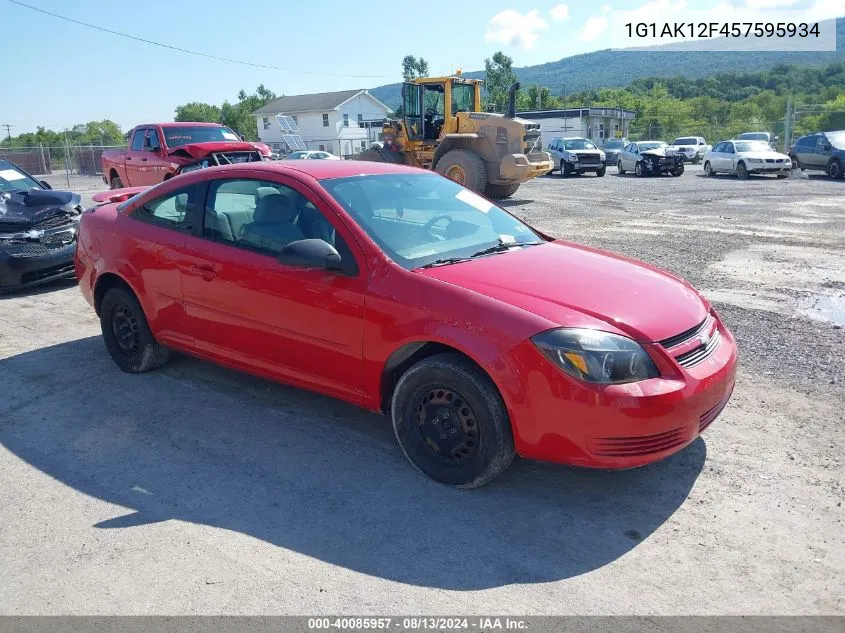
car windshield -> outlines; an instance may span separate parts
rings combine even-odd
[[[845,149],[845,131],[839,131],[835,132],[828,132],[825,134],[827,138],[833,146],[839,149]]]
[[[514,245],[543,242],[542,238],[526,225],[488,200],[452,181],[436,174],[382,174],[322,180],[321,184],[344,208],[391,259],[408,270],[453,259],[468,258],[487,248],[510,244]]]
[[[623,141],[617,140],[607,141],[604,145],[604,149],[621,149],[624,145]]]
[[[586,139],[569,139],[564,141],[564,149],[570,150],[596,149],[596,146],[590,141]]]
[[[769,142],[768,134],[764,133],[742,133],[739,138],[743,140],[753,140]]]
[[[748,141],[744,142],[740,141],[735,143],[736,152],[770,152],[774,151],[766,142],[758,141]]]
[[[192,143],[215,142],[240,141],[239,137],[227,127],[205,126],[168,126],[163,128],[166,144],[169,148],[173,148]]]
[[[32,188],[44,189],[39,183],[21,171],[15,166],[7,161],[0,160],[0,192],[7,192],[25,190]]]
[[[679,138],[674,141],[673,145],[698,145],[698,139],[693,137],[685,137],[683,138]]]
[[[646,151],[660,148],[666,146],[666,142],[642,142],[638,144],[640,151]]]

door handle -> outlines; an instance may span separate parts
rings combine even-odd
[[[126,160],[132,160],[132,157],[130,156],[126,156]]]
[[[210,281],[217,276],[217,272],[212,266],[208,265],[192,265],[190,270],[192,274],[200,276],[205,280]]]
[[[140,160],[143,162],[145,162],[149,159],[145,158],[141,158]]]

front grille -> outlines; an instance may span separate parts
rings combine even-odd
[[[695,336],[708,324],[709,317],[700,323],[692,328],[679,334],[657,342],[666,349],[671,348],[676,346]]]
[[[678,428],[668,431],[652,435],[632,437],[619,437],[599,438],[591,442],[591,451],[596,455],[620,457],[632,457],[653,454],[681,446],[689,440],[689,429]]]
[[[783,159],[766,159],[764,160],[768,163],[783,163]]]
[[[224,152],[220,153],[229,163],[238,164],[240,163],[255,162],[261,161],[261,157],[260,153],[253,151],[234,151],[232,152]],[[220,161],[221,163],[225,163],[225,161]]]
[[[601,162],[598,154],[578,154],[579,162],[581,164],[598,164]]]
[[[730,398],[731,394],[730,392],[729,394],[710,409],[700,416],[698,428],[700,433],[702,432],[715,420],[725,407]]]
[[[31,272],[26,273],[21,276],[21,283],[26,284],[33,283],[45,279],[62,275],[69,275],[74,272],[74,266],[73,262],[68,264],[63,264]]]
[[[707,343],[699,346],[690,351],[675,357],[676,361],[683,367],[688,368],[695,366],[711,355],[713,351],[717,348],[720,342],[721,334],[717,329]]]
[[[76,234],[72,231],[65,231],[50,234],[46,234],[36,239],[27,240],[27,239],[8,241],[0,247],[5,252],[10,256],[21,257],[35,257],[47,255],[53,252],[64,248],[73,243]]]

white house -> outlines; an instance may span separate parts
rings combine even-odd
[[[540,123],[542,142],[545,147],[554,137],[577,137],[588,138],[600,145],[607,139],[618,138],[627,138],[630,123],[635,117],[635,112],[619,108],[593,107],[518,112],[518,117]]]
[[[275,115],[289,115],[298,123],[300,134],[308,149],[328,151],[341,156],[351,156],[368,147],[374,141],[379,140],[383,120],[390,114],[390,109],[363,89],[334,92],[287,96],[273,101],[252,113],[256,120],[259,139],[274,149],[284,152],[289,151],[283,137],[284,133]]]

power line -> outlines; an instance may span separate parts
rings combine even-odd
[[[331,73],[326,73],[315,71],[309,71],[280,67],[223,57],[182,48],[146,39],[77,20],[61,15],[15,0],[8,0],[12,3],[40,13],[83,26],[118,36],[176,51],[207,58],[253,67],[300,74],[336,77],[367,78],[383,78],[392,79],[392,76]]]

